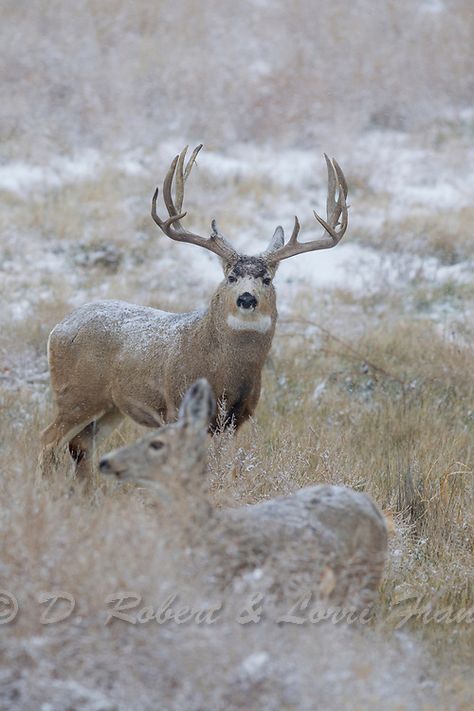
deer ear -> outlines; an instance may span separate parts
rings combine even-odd
[[[184,424],[191,425],[196,428],[207,430],[208,427],[215,414],[216,408],[216,401],[211,387],[206,379],[199,379],[187,390],[182,401],[179,412],[178,420]]]
[[[275,231],[271,240],[266,250],[265,249],[265,254],[269,254],[280,248],[284,245],[284,231],[282,227],[278,226]]]

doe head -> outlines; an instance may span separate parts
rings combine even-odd
[[[131,444],[114,450],[103,457],[98,465],[102,474],[112,476],[119,481],[131,481],[145,486],[162,485],[170,489],[176,486],[195,487],[201,483],[206,470],[207,458],[207,431],[216,411],[216,401],[209,383],[203,378],[193,384],[184,395],[176,422],[165,425]]]

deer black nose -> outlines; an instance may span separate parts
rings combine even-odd
[[[237,307],[245,309],[251,309],[249,308],[255,309],[258,303],[257,299],[253,295],[248,292],[245,292],[238,297],[237,302]]]

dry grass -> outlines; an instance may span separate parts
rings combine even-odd
[[[390,511],[404,526],[408,550],[418,553],[404,570],[397,570],[395,579],[386,581],[387,607],[391,607],[390,591],[406,582],[421,594],[429,590],[445,604],[473,605],[473,593],[471,580],[473,539],[472,518],[472,436],[474,381],[471,375],[472,350],[454,345],[439,337],[430,323],[417,320],[394,322],[389,320],[366,332],[360,341],[347,341],[328,331],[316,329],[314,334],[304,336],[302,342],[279,341],[273,360],[274,370],[267,370],[264,393],[256,423],[232,445],[234,457],[226,450],[225,458],[219,455],[214,476],[216,496],[234,500],[255,500],[315,482],[341,483],[369,492],[385,510]],[[222,458],[226,463],[228,492],[222,490]],[[290,328],[294,329],[302,321],[295,319]]]
[[[472,113],[463,110],[472,98],[472,10],[470,0],[371,3],[367,2],[207,2],[31,2],[7,0],[2,8],[1,161],[26,163],[25,185],[1,188],[0,310],[0,589],[15,593],[21,609],[15,623],[3,627],[0,642],[0,711],[215,709],[308,709],[461,710],[473,707],[469,663],[473,636],[467,623],[428,622],[419,614],[397,630],[401,612],[417,600],[427,609],[460,611],[473,605],[472,575],[473,377],[473,308],[470,176],[466,174],[473,138]],[[289,228],[295,211],[302,217],[304,240],[314,233],[310,209],[324,204],[322,150],[338,157],[350,181],[351,231],[347,239],[387,254],[373,273],[355,263],[368,282],[357,291],[349,281],[327,290],[283,266],[278,277],[281,318],[256,417],[234,437],[223,433],[211,444],[211,493],[218,505],[243,505],[319,482],[345,484],[373,495],[392,523],[390,556],[374,621],[362,628],[329,625],[278,626],[269,620],[243,627],[230,615],[242,602],[238,590],[228,590],[225,617],[215,626],[105,623],[107,595],[122,590],[141,593],[145,605],[159,606],[175,590],[184,604],[206,607],[214,602],[204,568],[197,568],[165,505],[134,489],[118,489],[100,480],[92,501],[71,490],[71,464],[65,455],[61,477],[50,488],[34,489],[33,479],[40,432],[52,415],[44,350],[49,329],[75,306],[95,298],[121,298],[177,311],[205,304],[220,271],[207,256],[160,238],[148,215],[152,189],[184,135],[209,146],[209,163],[203,155],[187,193],[188,227],[206,231],[211,216],[246,249],[262,249],[279,220]],[[56,625],[41,625],[39,595],[48,590],[68,591],[78,601],[74,616]],[[128,422],[108,441],[106,449],[137,438],[140,428]],[[449,210],[435,204],[448,186],[459,195]],[[444,273],[424,269],[424,260],[444,264]],[[87,156],[97,163],[82,172]],[[27,173],[41,166],[39,179]]]
[[[402,599],[418,599],[436,609],[463,609],[473,605],[472,574],[472,406],[474,383],[469,367],[473,351],[453,345],[437,335],[431,323],[417,319],[387,320],[363,329],[363,336],[345,337],[298,315],[282,322],[271,360],[265,371],[263,396],[255,419],[234,438],[223,434],[213,443],[210,472],[213,498],[222,505],[238,505],[289,492],[317,481],[344,484],[369,492],[395,522],[392,552],[377,611],[376,628],[353,634],[348,641],[343,630],[321,628],[310,644],[332,646],[337,659],[333,673],[349,674],[342,696],[334,695],[325,707],[379,708],[382,683],[387,693],[385,663],[397,661],[397,686],[386,708],[422,708],[422,698],[429,708],[462,708],[470,694],[466,669],[471,641],[469,625],[425,624],[415,617],[402,629],[418,636],[442,680],[436,689],[418,687],[411,673],[424,665],[417,650],[398,652],[391,641]],[[188,625],[182,634],[173,630],[153,632],[149,625],[138,631],[126,625],[103,629],[104,600],[111,591],[138,590],[148,605],[166,599],[168,591],[178,590],[182,599],[205,605],[209,595],[176,535],[176,522],[167,522],[166,508],[131,490],[125,491],[101,484],[92,502],[70,495],[67,479],[44,491],[35,491],[32,482],[37,436],[49,413],[44,383],[23,384],[2,393],[2,499],[5,503],[0,519],[3,543],[2,566],[7,589],[17,592],[22,612],[17,622],[8,628],[10,642],[9,665],[22,648],[28,651],[19,665],[36,679],[33,698],[43,698],[40,679],[49,673],[44,664],[59,642],[68,651],[59,668],[66,679],[75,679],[81,690],[61,689],[54,694],[104,693],[108,699],[129,694],[134,682],[120,664],[111,667],[104,652],[124,643],[145,676],[164,660],[151,646],[157,633],[166,639],[167,671],[158,675],[160,692],[168,699],[186,698],[183,674],[188,674],[194,697],[212,705],[227,693],[230,708],[239,708],[239,681],[228,681],[251,652],[272,647],[272,660],[261,679],[286,679],[279,690],[249,680],[252,704],[280,702],[279,708],[291,707],[290,673],[281,656],[291,641],[291,662],[299,667],[299,709],[323,680],[312,686],[307,656],[308,630],[276,632],[270,624],[261,624],[258,639],[227,622],[209,632]],[[38,623],[38,593],[54,589],[69,591],[80,603],[80,619],[47,629]],[[106,447],[135,439],[139,429],[127,425]],[[211,687],[217,698],[201,689],[196,675],[204,678],[214,669]],[[197,646],[207,650],[201,662],[192,664],[187,656]],[[455,677],[443,673],[447,643]],[[94,659],[109,677],[109,690],[92,666]],[[155,698],[144,681],[143,709]],[[71,667],[68,654],[83,654],[81,666]],[[45,656],[39,658],[31,640],[41,638]],[[233,643],[221,660],[223,640],[232,633]],[[20,681],[7,676],[9,686],[24,694]],[[368,661],[361,672],[355,660],[360,651]],[[334,301],[329,321],[345,306]],[[364,678],[363,693],[354,681],[360,672]],[[184,670],[178,666],[178,658],[187,659]],[[83,708],[93,708],[91,700],[85,699]],[[422,672],[434,681],[434,670]]]
[[[434,205],[431,212],[423,211],[419,214],[413,212],[398,220],[386,219],[377,234],[361,233],[360,238],[361,243],[401,253],[433,256],[445,265],[453,265],[474,257],[472,234],[472,224],[474,216],[474,208],[466,206],[460,208],[440,211]],[[383,233],[383,241],[379,238]]]
[[[58,672],[68,681],[52,690],[58,710],[68,694],[87,709],[104,702],[104,708],[137,708],[131,690],[142,684],[141,708],[156,708],[156,687],[171,706],[240,707],[242,689],[249,689],[253,706],[303,708],[315,694],[326,699],[325,708],[379,708],[383,701],[385,708],[463,708],[471,692],[467,669],[472,638],[468,624],[426,624],[421,616],[412,617],[399,632],[400,613],[415,601],[439,611],[451,606],[455,612],[472,606],[472,436],[474,380],[472,376],[472,286],[455,280],[434,283],[419,271],[405,278],[402,264],[370,277],[370,288],[361,294],[342,287],[326,293],[282,281],[278,287],[284,312],[265,373],[263,393],[256,417],[234,438],[224,433],[211,445],[211,494],[219,505],[239,505],[290,492],[316,482],[342,483],[370,493],[394,524],[390,558],[372,628],[359,631],[329,628],[284,630],[265,622],[249,633],[228,619],[206,631],[189,624],[181,634],[171,625],[158,631],[166,652],[156,651],[154,627],[103,626],[105,596],[120,589],[140,592],[146,604],[162,602],[172,589],[196,605],[209,603],[210,594],[164,506],[132,490],[116,490],[100,481],[92,502],[70,493],[71,463],[64,457],[64,478],[50,490],[34,491],[32,481],[40,431],[52,415],[47,387],[45,345],[49,329],[76,304],[95,298],[121,298],[171,309],[188,309],[203,303],[215,280],[204,257],[159,238],[145,216],[155,168],[145,166],[142,175],[126,175],[109,159],[97,174],[61,187],[41,188],[27,211],[24,201],[6,192],[2,255],[7,268],[0,290],[14,312],[3,311],[0,339],[0,449],[1,483],[2,587],[17,593],[22,614],[9,628],[9,650],[2,650],[7,690],[28,709],[22,673],[32,674],[31,709],[47,698],[51,661],[59,644],[66,652]],[[264,233],[282,190],[277,181],[267,186],[260,172],[217,180],[203,160],[189,195],[190,218],[202,231],[205,214],[221,204],[219,216],[239,236],[251,214]],[[38,594],[51,588],[69,591],[79,603],[77,618],[49,628],[39,624]],[[271,660],[253,681],[241,667],[248,655],[272,649]],[[354,169],[358,211],[384,195],[370,191]],[[105,450],[137,438],[140,428],[128,423],[107,443]],[[314,649],[333,649],[333,666],[314,668]],[[129,667],[109,661],[124,645],[134,663]],[[445,249],[457,249],[459,235],[454,229],[446,235]],[[326,683],[333,676],[346,679],[337,695]],[[443,328],[437,312],[447,306],[451,315]],[[435,242],[428,241],[425,255],[438,256]],[[208,211],[201,208],[206,195],[213,196]],[[235,592],[229,591],[228,607],[236,604]],[[305,199],[314,187],[304,182]],[[433,214],[433,230],[443,230]],[[195,649],[206,650],[194,663]],[[362,671],[356,658],[368,659]],[[291,200],[299,192],[291,185]]]

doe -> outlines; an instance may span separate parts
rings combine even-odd
[[[215,401],[208,381],[201,379],[192,385],[185,395],[176,422],[164,426],[136,442],[109,453],[99,462],[102,474],[114,475],[118,481],[132,481],[165,495],[166,506],[178,506],[172,519],[184,521],[195,542],[194,549],[204,548],[204,560],[209,562],[215,582],[225,587],[234,580],[256,578],[259,588],[278,598],[288,599],[308,591],[317,598],[326,597],[333,605],[349,604],[358,608],[368,606],[375,598],[383,570],[387,547],[387,533],[384,517],[368,496],[343,486],[317,485],[302,489],[291,495],[237,508],[217,509],[211,503],[207,489],[207,429],[215,411]]]

